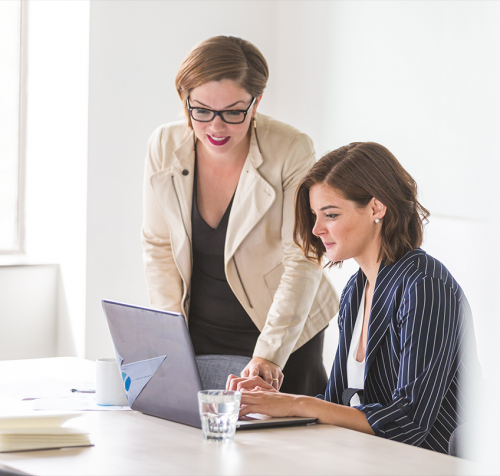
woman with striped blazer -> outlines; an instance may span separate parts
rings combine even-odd
[[[353,143],[327,154],[317,162],[303,179],[297,191],[294,236],[308,258],[320,265],[325,254],[331,267],[353,257],[361,268],[348,282],[341,297],[339,315],[339,345],[325,394],[314,398],[280,393],[259,378],[243,379],[231,376],[227,388],[249,390],[243,394],[241,415],[257,412],[277,416],[300,416],[317,417],[319,421],[446,453],[451,433],[468,417],[464,383],[479,375],[470,308],[462,289],[444,266],[419,248],[423,237],[423,224],[430,213],[417,201],[417,185],[387,148],[375,143]]]

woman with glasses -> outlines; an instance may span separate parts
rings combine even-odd
[[[320,423],[332,424],[445,453],[452,432],[470,416],[465,385],[480,374],[475,346],[471,311],[461,287],[442,264],[419,248],[423,238],[423,224],[429,213],[418,201],[416,183],[387,149],[377,143],[353,143],[327,154],[314,165],[299,185],[296,199],[294,236],[312,262],[320,265],[325,254],[330,265],[338,265],[352,257],[361,268],[348,282],[342,294],[339,313],[339,343],[329,382],[320,398],[281,394],[257,377],[246,380],[231,376],[228,388],[258,390],[243,393],[241,414],[258,412],[274,416],[296,416],[317,417]]]
[[[240,38],[219,36],[203,41],[188,54],[177,73],[175,84],[186,114],[186,120],[161,126],[155,131],[150,139],[145,171],[143,243],[146,275],[151,305],[156,308],[181,312],[186,316],[204,387],[224,388],[229,373],[247,376],[259,375],[276,389],[281,388],[288,392],[315,395],[324,388],[327,378],[322,361],[323,331],[337,311],[338,301],[333,289],[320,268],[305,258],[293,239],[293,202],[297,185],[314,162],[312,139],[292,127],[257,112],[268,77],[268,65],[256,46]]]

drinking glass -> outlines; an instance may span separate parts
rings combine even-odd
[[[229,441],[234,439],[241,399],[241,392],[237,391],[215,390],[204,390],[198,392],[199,409],[202,426],[203,435],[206,440],[217,441]]]

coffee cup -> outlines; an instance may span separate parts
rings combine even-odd
[[[96,389],[95,400],[97,404],[108,406],[123,406],[128,405],[128,401],[126,395],[119,367],[116,358],[104,358],[96,360]]]

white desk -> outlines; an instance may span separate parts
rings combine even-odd
[[[479,474],[479,466],[463,460],[333,426],[320,425],[282,429],[255,430],[237,433],[233,443],[219,444],[204,441],[200,430],[130,411],[119,412],[88,412],[84,417],[74,420],[75,425],[91,432],[94,447],[5,454],[0,454],[0,463],[27,473],[41,475],[160,475],[282,475],[326,474],[359,475],[424,475]],[[94,362],[75,358],[57,358],[0,362],[0,374],[3,380],[18,381],[40,378],[51,378],[73,382],[77,380],[93,378]]]

